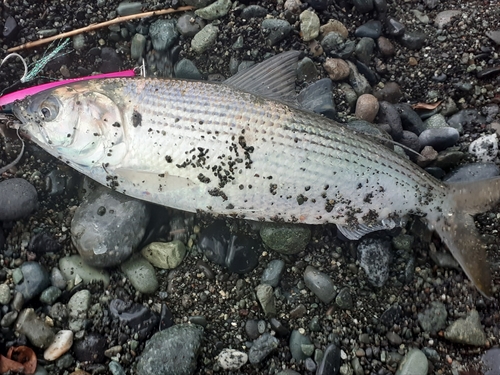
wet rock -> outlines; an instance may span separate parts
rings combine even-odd
[[[241,274],[247,273],[253,270],[258,264],[258,259],[261,252],[261,243],[252,237],[240,234],[232,234],[230,240],[226,257],[225,264],[230,272]]]
[[[0,285],[0,305],[8,305],[11,299],[10,289],[9,286],[5,283],[1,284]]]
[[[109,309],[112,316],[127,324],[128,326],[133,332],[138,334],[139,339],[143,340],[154,330],[157,328],[159,320],[158,316],[147,307],[143,305],[129,301],[125,301],[118,299],[113,299],[109,305]],[[164,329],[173,325],[163,320]],[[169,314],[162,310],[164,317]]]
[[[487,371],[485,371],[484,375],[495,375],[500,373],[500,348],[491,348],[485,352],[482,358],[483,368]]]
[[[369,21],[362,25],[358,27],[355,31],[355,36],[360,38],[367,37],[373,39],[377,39],[381,34],[382,28],[382,24],[380,21],[376,20],[369,20]]]
[[[426,120],[425,119],[424,126],[428,129],[443,128],[448,127],[446,120],[443,115],[438,113],[438,114],[433,115]]]
[[[198,54],[201,54],[209,48],[214,44],[217,38],[219,30],[218,27],[212,24],[208,24],[200,31],[194,36],[191,42],[191,46],[194,52]]]
[[[26,336],[32,345],[38,348],[43,349],[47,348],[52,342],[55,336],[51,327],[46,322],[36,315],[35,311],[31,308],[27,308],[20,313],[15,325],[15,329],[17,333],[26,335]]]
[[[395,104],[401,99],[402,95],[401,90],[399,86],[396,82],[387,82],[383,88],[374,91],[374,96],[380,101],[386,101],[390,103]]]
[[[392,331],[391,331],[386,334],[386,337],[391,345],[396,346],[397,346],[401,345],[402,341],[402,339],[399,335]]]
[[[259,5],[249,5],[243,9],[240,15],[241,18],[244,19],[249,20],[253,18],[262,18],[266,16],[268,12],[267,13],[267,9]]]
[[[307,266],[304,272],[304,280],[306,287],[310,290],[323,302],[327,304],[331,302],[335,298],[336,294],[336,289],[331,278],[326,274],[317,270],[311,266]]]
[[[138,2],[122,2],[118,5],[117,10],[117,12],[119,16],[126,16],[138,13],[140,13],[142,8],[142,3]]]
[[[149,218],[149,209],[145,202],[131,198],[100,186],[88,195],[76,210],[71,223],[71,236],[74,244],[84,261],[88,264],[95,267],[107,267],[116,266],[128,258],[139,244],[145,233]]]
[[[304,250],[311,238],[311,232],[308,226],[282,224],[264,223],[260,230],[260,235],[264,243],[273,250],[283,254],[296,254]]]
[[[314,63],[310,58],[306,57],[299,61],[297,69],[297,77],[299,81],[311,81],[315,79],[318,75],[318,72]]]
[[[81,290],[74,294],[69,300],[67,305],[70,317],[75,319],[80,318],[86,318],[88,309],[90,308],[91,298],[91,294],[89,290]]]
[[[80,256],[76,255],[60,258],[59,263],[59,267],[60,271],[66,280],[74,280],[78,276],[83,282],[87,284],[91,282],[96,282],[100,281],[103,282],[104,287],[108,287],[110,280],[109,273],[105,270],[95,268],[90,266],[83,262],[83,260]]]
[[[347,61],[350,68],[349,83],[359,97],[360,95],[371,93],[372,89],[370,84],[366,78],[366,77],[359,73],[358,69],[354,63]]]
[[[463,165],[457,168],[444,177],[443,180],[449,182],[463,182],[476,181],[484,179],[492,178],[500,175],[500,168],[494,163],[475,163]]]
[[[319,364],[317,370],[316,375],[338,375],[339,373],[342,362],[341,356],[341,352],[340,348],[336,345],[332,343],[326,349],[320,363]]]
[[[472,142],[469,146],[469,153],[475,155],[478,160],[482,162],[493,162],[496,160],[498,153],[498,137],[496,133],[491,134],[482,136]]]
[[[202,76],[195,64],[190,60],[183,58],[174,65],[174,76],[177,78],[184,79],[201,80]]]
[[[272,287],[277,287],[280,281],[282,275],[285,269],[285,261],[278,259],[276,259],[269,262],[261,277],[261,283],[270,285]]]
[[[189,38],[194,36],[204,27],[206,23],[201,18],[197,17],[192,13],[183,13],[178,19],[176,25],[177,31],[183,36]],[[194,22],[191,21],[194,20]]]
[[[394,140],[398,141],[402,138],[403,134],[403,130],[401,118],[395,106],[387,101],[380,101],[379,104],[378,119],[378,123],[383,124],[388,124],[390,128],[390,133]]]
[[[420,50],[424,45],[426,40],[426,36],[423,32],[415,31],[406,31],[400,39],[401,44],[409,49],[414,50]]]
[[[53,361],[59,358],[65,353],[70,350],[73,343],[73,332],[70,330],[61,330],[56,334],[54,339],[50,346],[45,350],[44,355],[44,359],[48,361]]]
[[[320,43],[326,54],[337,51],[338,50],[344,45],[345,38],[339,33],[334,31],[330,31],[322,38]]]
[[[104,363],[106,359],[104,352],[107,346],[107,341],[105,337],[97,333],[87,333],[83,340],[76,341],[73,346],[73,351],[75,356],[77,360],[81,362],[100,363]]]
[[[121,270],[127,277],[136,290],[142,293],[151,294],[157,290],[159,286],[155,271],[152,265],[140,255],[135,255],[127,261],[121,264]]]
[[[261,25],[261,29],[263,34],[266,38],[269,45],[274,45],[278,43],[286,37],[292,31],[292,27],[288,21],[279,19],[265,19]]]
[[[367,37],[363,37],[356,45],[355,52],[357,59],[361,62],[365,64],[369,64],[372,58],[373,52],[375,45],[375,43],[373,39]],[[360,70],[358,65],[357,64],[358,70]]]
[[[313,345],[309,337],[303,334],[297,330],[293,330],[290,337],[289,345],[292,356],[296,361],[304,360],[312,355],[312,352],[309,352],[310,346]],[[305,348],[306,352],[303,352]],[[313,350],[314,352],[314,345]]]
[[[486,343],[486,335],[481,324],[480,318],[477,310],[471,310],[465,319],[461,318],[452,323],[446,330],[444,335],[446,339],[452,342],[462,344],[476,346],[484,346]]]
[[[332,81],[328,78],[324,78],[313,83],[302,89],[297,98],[302,108],[321,114],[328,118],[335,120],[337,114],[331,93],[332,89]]]
[[[391,257],[390,248],[390,242],[384,239],[370,238],[365,238],[360,241],[357,248],[360,265],[366,273],[369,282],[373,285],[379,287],[383,286],[389,277],[389,265]]]
[[[225,265],[225,260],[226,258],[228,245],[231,237],[231,234],[228,228],[223,221],[216,221],[200,233],[198,244],[199,248],[208,259],[210,261],[216,264]]]
[[[249,360],[251,364],[255,364],[259,363],[265,359],[269,354],[279,346],[279,340],[273,336],[268,333],[264,333],[264,334],[254,341],[249,351]]]
[[[183,375],[188,375],[192,374],[196,367],[196,361],[201,345],[201,341],[203,337],[203,329],[200,325],[184,324],[179,324],[157,333],[147,342],[144,350],[138,361],[137,370],[137,375],[155,375],[160,374]]]
[[[146,47],[146,38],[144,35],[137,33],[132,37],[131,44],[131,57],[133,60],[137,60],[141,58],[143,55],[145,51]]]
[[[394,37],[398,37],[402,36],[405,32],[405,27],[402,23],[395,19],[391,17],[387,19],[385,24],[386,28],[387,34]]]
[[[266,317],[272,316],[276,316],[276,309],[275,300],[273,292],[273,288],[267,284],[261,284],[257,286],[256,291],[257,298],[259,302]]]
[[[330,79],[333,81],[339,81],[347,78],[350,73],[350,69],[348,64],[342,59],[332,58],[327,58],[323,66],[325,70],[329,75]]]
[[[269,321],[271,328],[275,332],[278,337],[287,337],[290,333],[289,329],[280,321],[275,318],[271,318]]]
[[[398,323],[402,315],[402,310],[400,306],[398,305],[394,305],[384,311],[380,317],[380,322],[387,327],[391,327],[392,325]]]
[[[110,364],[109,362],[108,367],[112,375],[126,375],[126,373],[125,371],[119,363],[115,361],[110,361]]]
[[[426,127],[420,117],[413,109],[409,104],[405,103],[396,104],[396,109],[397,109],[402,121],[403,129],[410,131],[418,135],[424,131]]]
[[[422,147],[429,146],[433,147],[435,150],[440,151],[452,146],[455,145],[459,138],[459,132],[455,128],[447,127],[442,127],[440,128],[434,128],[428,129],[422,132],[419,136],[419,140]]]
[[[195,10],[195,14],[203,19],[211,21],[225,16],[230,10],[232,4],[230,0],[218,0],[213,3],[203,8]]]
[[[186,249],[184,244],[177,240],[170,242],[155,242],[151,243],[142,249],[141,253],[145,259],[149,261],[155,267],[163,269],[173,269],[180,265],[186,253]]]
[[[225,370],[235,371],[239,369],[246,364],[248,360],[248,356],[246,353],[233,349],[223,349],[218,356],[218,362],[221,367]]]
[[[386,57],[391,57],[395,55],[396,51],[394,44],[387,38],[382,36],[380,36],[377,40],[377,45],[382,55]]]
[[[316,13],[310,10],[306,9],[301,13],[299,18],[300,20],[300,29],[303,41],[307,42],[314,39],[318,37],[319,33],[320,26],[320,22],[319,18]]]
[[[26,262],[21,265],[20,269],[22,273],[23,277],[22,281],[17,285],[16,284],[15,290],[22,293],[25,303],[41,293],[50,286],[50,277],[47,271],[43,266],[36,262]]]
[[[349,287],[344,287],[346,288],[341,289],[335,298],[335,302],[341,309],[346,310],[351,310],[353,307],[353,303],[352,298]]]
[[[374,8],[373,0],[353,0],[353,3],[356,9],[359,13],[367,13],[373,10]]]
[[[400,364],[396,373],[396,375],[427,375],[428,371],[428,361],[425,355],[420,350],[416,349],[411,349],[405,356]]]
[[[440,302],[435,301],[432,302],[430,307],[423,312],[418,314],[418,320],[423,330],[426,332],[434,334],[441,330],[445,327],[448,314],[444,305]]]
[[[259,332],[258,321],[256,320],[247,320],[245,324],[245,331],[249,338],[253,340],[258,338],[260,336],[261,332]]]
[[[327,23],[321,26],[320,27],[320,33],[321,37],[323,37],[327,34],[332,31],[337,33],[341,35],[342,40],[348,39],[347,38],[349,34],[348,30],[344,24],[339,21],[335,19],[330,19]]]
[[[28,246],[28,250],[39,254],[52,253],[58,252],[62,247],[60,243],[55,240],[52,236],[45,232],[40,232],[32,237]]]
[[[13,221],[21,219],[30,215],[38,206],[38,199],[37,192],[34,186],[24,179],[18,178],[14,178],[0,181],[0,221]]]
[[[462,11],[458,10],[447,10],[441,12],[437,14],[435,19],[434,22],[435,26],[441,29],[445,27],[447,25],[452,21],[452,19],[456,18],[462,14]]]
[[[40,297],[40,301],[45,304],[50,305],[54,304],[55,302],[60,296],[62,294],[61,289],[55,286],[50,286],[41,293]]]
[[[379,104],[377,98],[370,94],[364,94],[359,97],[357,101],[355,114],[358,119],[364,120],[369,122],[373,122],[379,110]]]

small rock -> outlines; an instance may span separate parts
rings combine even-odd
[[[244,19],[249,20],[253,18],[262,18],[266,16],[268,12],[267,13],[267,9],[261,6],[257,5],[249,5],[243,9],[240,15],[241,18]]]
[[[428,16],[424,13],[416,9],[412,9],[411,11],[415,16],[421,23],[426,25],[429,24],[430,21]]]
[[[279,341],[276,337],[272,336],[268,333],[265,333],[253,342],[251,348],[250,348],[248,357],[251,364],[255,364],[259,363],[263,360],[274,350],[279,346]]]
[[[75,342],[73,346],[73,351],[75,356],[77,360],[81,362],[100,363],[104,363],[107,359],[104,354],[107,344],[106,338],[100,334],[96,333],[86,333],[84,339]]]
[[[443,128],[448,127],[446,120],[442,114],[438,113],[430,117],[424,122],[424,126],[428,129]]]
[[[66,257],[60,258],[59,263],[59,268],[62,274],[66,280],[74,280],[78,276],[84,283],[89,284],[87,283],[102,281],[105,288],[109,285],[110,280],[109,273],[104,270],[95,268],[88,265],[84,263],[81,257],[77,255],[73,255]]]
[[[127,277],[136,290],[142,293],[149,294],[155,293],[159,286],[154,268],[149,262],[140,255],[136,255],[127,261],[121,264],[121,269]]]
[[[198,80],[202,80],[202,76],[195,64],[190,60],[183,58],[175,64],[174,69],[174,75],[176,78],[185,79]]]
[[[475,155],[479,161],[484,162],[493,162],[496,160],[498,153],[498,137],[496,133],[493,134],[481,136],[469,145],[469,153]]]
[[[402,23],[395,19],[391,17],[387,19],[385,23],[387,34],[394,37],[398,37],[402,36],[405,32],[405,27]]]
[[[392,137],[395,141],[399,141],[403,135],[403,130],[401,118],[395,106],[387,101],[379,101],[378,122],[380,124],[388,124],[390,128],[390,133]]]
[[[482,346],[486,345],[486,335],[481,324],[477,310],[471,310],[465,319],[461,318],[452,323],[445,331],[445,338],[450,341],[456,343],[475,346]]]
[[[463,11],[457,10],[447,10],[441,12],[437,14],[435,19],[434,22],[435,26],[441,29],[451,22],[453,18],[455,18],[461,15]]]
[[[356,9],[359,13],[367,13],[373,10],[374,9],[374,5],[373,0],[353,0],[353,3]]]
[[[364,94],[371,93],[372,89],[370,84],[364,75],[360,74],[356,65],[349,61],[347,61],[350,68],[349,83],[356,93],[358,97]]]
[[[401,90],[399,86],[396,82],[389,82],[384,85],[384,87],[374,91],[374,96],[380,101],[386,101],[390,103],[395,104],[401,99],[402,95]]]
[[[239,369],[246,364],[248,360],[248,356],[246,353],[233,349],[223,349],[218,356],[218,362],[221,367],[225,370],[235,371]]]
[[[22,282],[15,286],[15,290],[22,293],[25,303],[41,293],[50,286],[50,277],[47,271],[43,266],[36,262],[26,262],[21,265],[20,269],[22,273],[23,277]]]
[[[55,286],[50,286],[42,292],[40,297],[40,301],[48,305],[52,305],[59,297],[62,294],[61,289]]]
[[[396,104],[396,109],[397,109],[402,121],[403,129],[410,131],[418,135],[424,131],[426,127],[420,117],[413,109],[409,104],[405,103]]]
[[[358,97],[356,107],[355,116],[359,119],[364,120],[369,122],[373,122],[379,110],[379,105],[378,101],[376,97],[370,94],[364,94]]]
[[[0,285],[0,305],[8,305],[11,299],[10,289],[9,286],[5,283],[1,284]]]
[[[277,287],[280,281],[282,275],[285,269],[285,261],[278,259],[276,259],[269,262],[261,277],[261,283],[270,285],[272,287]]]
[[[418,314],[418,320],[421,326],[424,331],[429,333],[434,334],[441,330],[445,327],[448,314],[445,306],[441,302],[433,301],[430,307],[423,312]]]
[[[330,79],[333,81],[339,81],[347,78],[350,74],[350,70],[349,66],[343,59],[333,58],[327,58],[323,66],[325,70],[329,75]]]
[[[422,32],[417,31],[409,32],[411,31],[406,31],[400,39],[401,44],[409,49],[414,50],[420,50],[424,45],[426,39],[426,35]]]
[[[109,308],[111,315],[127,325],[131,329],[133,333],[137,333],[140,340],[144,339],[154,330],[158,328],[159,319],[157,315],[146,306],[128,301],[127,302],[119,299],[114,299],[109,303]],[[168,316],[172,314],[165,305],[165,310],[162,306],[162,321],[166,329],[173,325],[169,322],[166,321],[169,320]]]
[[[411,349],[405,356],[401,362],[395,375],[427,375],[428,371],[428,361],[424,353],[417,349]]]
[[[8,40],[11,40],[15,38],[20,28],[16,20],[13,16],[9,15],[6,19],[4,24],[3,31],[3,37]]]
[[[146,37],[140,33],[136,33],[132,38],[131,43],[131,57],[133,60],[137,60],[141,58],[143,55],[145,51],[146,47]]]
[[[387,333],[386,336],[390,344],[394,345],[392,346],[397,346],[401,345],[402,341],[402,339],[399,335],[392,331],[391,331]]]
[[[264,243],[271,249],[280,253],[289,255],[298,253],[304,250],[311,238],[311,229],[307,226],[284,224],[264,223],[260,230],[260,235]]]
[[[330,31],[322,38],[320,43],[326,54],[330,53],[335,52],[341,48],[344,44],[345,38],[339,33],[334,31]]]
[[[15,330],[20,334],[25,334],[32,345],[38,348],[43,349],[47,348],[52,342],[54,338],[54,333],[51,327],[47,325],[47,323],[37,316],[33,308],[27,308],[20,313],[15,325]]]
[[[486,31],[486,36],[496,43],[496,44],[500,45],[500,30],[491,30],[487,32]],[[7,25],[7,22],[6,23]]]
[[[126,375],[126,373],[122,366],[117,362],[115,361],[110,361],[110,364],[109,362],[108,367],[112,375]]]
[[[335,298],[335,302],[341,309],[346,310],[351,310],[353,307],[353,303],[352,298],[349,287],[344,287],[346,288],[341,289]]]
[[[218,27],[212,24],[208,24],[199,32],[194,36],[191,42],[191,46],[194,52],[198,54],[201,54],[209,48],[214,44],[217,38],[219,32]]]
[[[483,369],[487,369],[489,370],[484,373],[484,375],[495,375],[500,373],[500,348],[491,348],[485,352],[482,358],[483,368]]]
[[[196,16],[192,13],[184,13],[177,19],[176,27],[179,33],[183,36],[189,38],[194,37],[206,24],[204,20]]]
[[[387,38],[383,36],[380,36],[377,40],[377,45],[382,55],[386,57],[391,57],[395,55],[396,51],[395,47],[391,41]]]
[[[494,163],[475,163],[469,164],[462,165],[457,168],[453,170],[447,175],[443,179],[444,181],[451,182],[466,182],[477,181],[490,178],[496,177],[500,175],[500,168]]]
[[[384,285],[389,276],[389,265],[391,257],[390,250],[390,242],[384,239],[368,238],[364,238],[358,244],[358,257],[360,264],[367,276],[369,282],[375,286],[380,287]]]
[[[319,364],[317,370],[316,375],[338,375],[339,373],[342,361],[341,356],[341,349],[336,345],[332,343],[326,349],[320,363]]]
[[[151,243],[142,249],[141,253],[145,259],[149,261],[155,267],[163,269],[173,269],[180,265],[186,253],[186,249],[184,244],[177,240],[170,242],[155,242]]]
[[[142,3],[138,2],[130,2],[126,1],[120,3],[117,8],[117,12],[119,16],[125,16],[132,15],[138,13],[140,13],[142,8]]]
[[[343,40],[347,39],[349,34],[348,30],[344,24],[339,21],[335,19],[330,19],[326,24],[321,26],[320,29],[320,35],[323,37],[330,32],[335,32],[339,34]]]
[[[83,290],[79,291],[72,296],[68,302],[67,306],[69,312],[69,316],[76,319],[79,318],[86,318],[88,309],[90,308],[91,300],[91,294],[89,290]]]
[[[365,64],[369,64],[372,58],[373,52],[375,45],[374,39],[366,37],[364,37],[360,39],[360,40],[356,45],[355,52],[357,59],[361,62]],[[359,66],[357,65],[358,66],[358,70],[359,70]]]
[[[310,10],[306,9],[300,15],[300,27],[302,39],[306,42],[314,39],[319,36],[320,22],[319,18],[316,13]]]
[[[422,147],[429,146],[433,147],[435,150],[440,151],[452,146],[456,144],[460,136],[458,131],[454,128],[448,127],[442,127],[440,128],[431,128],[424,131],[418,136],[419,138],[420,144]]]
[[[290,337],[289,345],[292,356],[296,361],[304,360],[310,356],[303,352],[303,347],[306,346],[313,345],[309,337],[300,333],[298,330],[293,330]]]
[[[331,302],[335,298],[336,294],[335,287],[331,278],[326,274],[317,270],[311,266],[307,266],[304,272],[304,280],[306,287],[310,290],[323,302],[327,304]]]
[[[0,221],[13,221],[21,219],[30,215],[38,206],[38,199],[37,192],[34,186],[27,181],[21,178],[12,178],[0,182]]]
[[[288,21],[279,19],[266,19],[261,23],[261,28],[262,32],[267,39],[267,43],[270,45],[275,45],[285,38],[292,30],[292,27]]]
[[[367,37],[372,39],[376,39],[380,37],[382,30],[382,24],[380,21],[376,20],[369,20],[364,24],[358,27],[355,32],[355,36],[360,38]]]
[[[273,316],[276,314],[275,297],[274,299],[273,289],[270,285],[266,284],[261,284],[257,286],[256,291],[257,298],[261,306],[266,317]]]
[[[297,97],[297,99],[302,108],[321,114],[328,118],[335,120],[337,113],[333,102],[332,91],[332,81],[328,77],[317,81],[309,85],[302,89]]]
[[[310,58],[306,57],[299,61],[297,69],[297,77],[299,81],[311,81],[315,79],[318,75],[318,72],[314,63]]]
[[[56,334],[54,339],[50,346],[45,350],[44,355],[44,359],[48,361],[54,361],[60,357],[70,349],[73,343],[73,332],[70,330],[61,330]]]
[[[241,274],[247,273],[253,270],[258,264],[258,259],[261,252],[261,242],[247,235],[239,234],[232,234],[228,245],[227,254],[225,260],[225,264],[230,272]]]
[[[227,15],[232,5],[231,0],[218,0],[213,3],[203,8],[195,10],[195,14],[203,19],[211,21],[225,16]]]

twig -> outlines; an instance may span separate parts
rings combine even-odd
[[[50,37],[30,42],[8,49],[7,52],[14,52],[34,47],[45,44],[58,39],[74,36],[84,32],[88,32],[105,27],[115,24],[140,18],[144,18],[179,12],[188,11],[195,8],[192,6],[185,6],[175,9],[172,8],[155,11],[151,11],[127,16],[116,17],[115,19],[96,24],[92,24],[88,26]]]

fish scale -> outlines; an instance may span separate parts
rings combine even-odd
[[[500,178],[468,183],[444,183],[429,175],[410,161],[367,136],[360,135],[333,121],[299,107],[299,99],[289,95],[293,89],[298,53],[293,51],[278,55],[220,84],[207,82],[148,78],[126,79],[101,79],[75,83],[40,92],[13,105],[13,112],[23,123],[22,131],[41,147],[75,169],[101,183],[127,195],[184,211],[205,211],[215,214],[257,220],[313,224],[334,223],[349,239],[358,239],[367,233],[401,224],[406,216],[412,214],[422,216],[430,228],[435,230],[481,293],[492,296],[491,277],[484,247],[474,223],[473,214],[491,209],[500,199]]]

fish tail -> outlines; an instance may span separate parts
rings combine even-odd
[[[442,218],[434,223],[434,228],[469,278],[481,293],[487,297],[492,297],[491,274],[489,264],[487,260],[486,245],[481,239],[480,234],[475,226],[473,215],[490,210],[500,201],[500,178],[495,178],[464,183],[451,183],[447,185],[451,191],[452,207],[448,212],[444,211]]]

